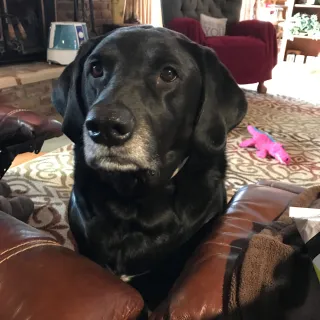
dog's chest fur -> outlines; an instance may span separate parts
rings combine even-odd
[[[166,188],[162,188],[143,197],[126,197],[119,195],[113,187],[96,179],[92,174],[90,184],[78,180],[76,171],[77,187],[73,190],[80,193],[85,207],[75,206],[82,212],[75,212],[73,220],[72,208],[69,214],[71,225],[79,224],[75,217],[84,216],[85,221],[82,226],[79,226],[79,230],[72,230],[76,237],[85,234],[83,241],[87,250],[86,254],[103,266],[108,267],[118,275],[123,275],[123,279],[127,281],[133,276],[147,272],[156,259],[166,252],[170,251],[170,243],[175,243],[175,235],[179,234],[180,222],[176,214],[172,214],[170,205],[173,201],[173,184]],[[158,252],[150,250],[154,245],[158,248]],[[81,180],[84,174],[81,170]],[[76,194],[75,198],[79,198]]]
[[[104,177],[98,172],[88,167],[83,160],[80,147],[75,149],[75,183],[69,213],[71,229],[82,253],[101,265],[110,268],[116,275],[121,276],[125,280],[131,280],[133,276],[143,274],[147,272],[175,251],[211,217],[215,214],[215,210],[221,213],[224,203],[224,186],[222,178],[212,176],[211,180],[215,185],[214,192],[205,187],[198,195],[198,190],[182,191],[179,198],[178,191],[187,184],[179,182],[179,175],[166,184],[159,187],[151,188],[144,187],[131,190],[130,186],[134,185],[128,176],[116,175],[111,174]],[[193,202],[190,196],[184,196],[188,192],[197,199]],[[212,202],[212,199],[217,197],[220,201]],[[212,203],[214,211],[207,205]],[[188,173],[187,178],[193,180]],[[199,228],[194,222],[198,223]]]

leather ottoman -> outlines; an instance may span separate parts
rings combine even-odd
[[[138,292],[99,266],[74,252],[62,247],[51,237],[1,212],[0,215],[0,319],[13,320],[79,320],[86,319],[90,320],[147,319],[148,315],[142,299]],[[258,312],[253,317],[227,312],[225,288],[231,265],[238,259],[245,247],[248,239],[260,231],[283,213],[296,195],[302,192],[302,188],[284,184],[262,181],[255,185],[249,185],[241,189],[230,202],[226,213],[214,223],[210,237],[195,252],[168,297],[149,317],[154,320],[177,319],[185,320],[208,319],[268,319]],[[296,305],[292,310],[271,319],[317,319],[305,314],[306,304],[312,302],[316,311],[317,307],[315,301],[306,301],[308,294],[295,301]],[[313,286],[314,278],[306,286],[316,290]],[[266,263],[257,259],[257,265]]]
[[[0,105],[0,179],[2,177],[10,166],[13,160],[19,153],[32,152],[38,153],[40,151],[45,140],[60,136],[62,135],[61,124],[60,122],[38,114],[29,110],[21,109],[16,109],[15,107],[8,105]]]

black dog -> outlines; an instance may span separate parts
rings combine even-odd
[[[75,143],[75,181],[69,208],[70,226],[81,253],[120,276],[134,279],[138,288],[140,279],[156,270],[160,270],[164,280],[170,278],[168,274],[176,272],[172,279],[179,273],[181,265],[176,266],[191,253],[190,243],[202,226],[225,209],[226,197],[224,182],[226,167],[225,148],[227,132],[237,125],[246,114],[247,104],[243,93],[212,50],[198,45],[182,35],[166,29],[142,26],[117,29],[108,35],[90,40],[82,46],[76,60],[65,69],[53,94],[53,101],[56,108],[64,118],[63,126],[65,134]],[[150,286],[151,282],[140,280]]]

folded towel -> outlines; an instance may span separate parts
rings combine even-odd
[[[231,273],[226,275],[224,305],[230,319],[260,320],[267,319],[305,319],[309,320],[320,319],[320,286],[305,245],[296,227],[294,220],[289,217],[289,207],[320,208],[320,187],[313,187],[304,191],[292,200],[288,207],[278,219],[269,225],[260,232],[253,235],[248,241],[247,246],[242,255],[240,255]]]

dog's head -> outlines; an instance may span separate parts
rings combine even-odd
[[[224,66],[219,61],[213,51],[197,44],[177,33],[167,29],[143,26],[118,29],[108,35],[90,40],[82,46],[74,62],[67,67],[61,76],[53,93],[53,102],[56,108],[64,118],[63,129],[66,135],[76,144],[83,145],[85,160],[89,166],[95,169],[109,171],[141,171],[155,173],[165,173],[169,178],[177,167],[189,154],[190,150],[198,150],[204,157],[213,155],[218,150],[224,147],[227,132],[241,121],[246,112],[246,101],[243,93]]]

